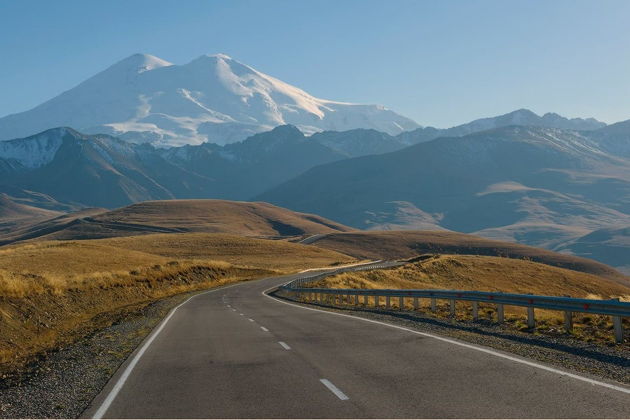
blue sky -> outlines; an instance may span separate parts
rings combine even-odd
[[[149,53],[178,64],[183,64],[202,54],[221,52],[322,98],[355,102],[380,103],[423,124],[444,127],[525,107],[539,113],[554,111],[570,117],[592,116],[607,122],[630,119],[630,1],[595,0],[513,1],[328,0],[310,1],[170,1],[116,0],[98,1],[0,0],[0,116],[26,110],[68,89],[119,60],[137,52]]]

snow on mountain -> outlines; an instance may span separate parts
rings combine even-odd
[[[135,54],[119,62],[75,87],[28,111],[0,118],[0,140],[22,137],[57,126],[70,126],[83,132],[111,134],[133,142],[149,142],[159,146],[170,146],[208,142],[224,144],[242,140],[253,134],[269,130],[279,125],[293,124],[306,134],[327,130],[340,131],[359,128],[371,128],[391,134],[397,134],[420,127],[415,122],[381,106],[346,103],[315,98],[302,90],[262,73],[223,54],[202,56],[184,65],[176,65],[150,55]]]
[[[45,165],[52,161],[63,140],[62,139],[66,132],[66,128],[56,128],[31,137],[28,139],[19,139],[8,141],[0,142],[0,158],[28,169],[34,169]]]

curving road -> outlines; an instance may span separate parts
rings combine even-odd
[[[293,279],[296,275],[242,283],[196,295],[172,312],[123,365],[85,413],[85,417],[134,418],[438,418],[444,417],[561,418],[607,417],[630,418],[630,389],[574,375],[495,351],[386,325],[298,306],[264,295],[263,291]]]

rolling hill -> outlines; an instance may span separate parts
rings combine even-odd
[[[60,212],[42,209],[16,202],[11,197],[4,193],[0,193],[0,235],[18,230],[21,228],[46,220],[53,218],[61,214]]]
[[[349,231],[353,229],[312,214],[297,213],[265,203],[255,203],[218,200],[166,200],[144,202],[111,211],[100,209],[90,209],[44,221],[10,233],[0,236],[0,244],[33,239],[60,240],[104,238],[161,233],[185,233],[192,232],[215,233],[226,233],[243,236],[266,237],[287,237]]]
[[[614,269],[597,261],[519,244],[492,240],[472,235],[443,231],[364,231],[360,232],[331,233],[314,238],[311,244],[346,254],[357,258],[368,259],[401,259],[410,258],[429,253],[495,256],[531,261],[562,268],[591,274],[612,279],[622,284],[630,286],[630,280]]]

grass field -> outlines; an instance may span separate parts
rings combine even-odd
[[[550,266],[534,262],[498,257],[463,255],[436,255],[393,269],[344,273],[326,278],[315,284],[316,287],[337,288],[378,289],[436,289],[471,290],[575,297],[597,299],[619,298],[630,301],[630,288],[600,276]],[[573,334],[586,340],[595,340],[612,343],[612,325],[608,317],[587,315],[576,317],[575,328]],[[536,310],[538,332],[562,333],[563,314],[554,311]],[[506,322],[517,329],[526,330],[525,308],[509,307],[505,306]],[[472,319],[470,304],[460,301],[457,305],[457,317],[465,319]],[[495,306],[480,304],[480,312],[486,317],[495,316]],[[447,302],[442,302],[438,314],[442,316],[448,316]],[[412,309],[412,301],[405,303],[407,309]],[[423,303],[425,310],[430,303],[425,299]],[[392,304],[397,308],[397,299],[393,299]],[[370,305],[374,302],[371,298]]]
[[[333,250],[362,259],[393,259],[408,258],[427,253],[455,254],[506,257],[511,259],[528,260],[549,265],[592,274],[609,278],[623,285],[630,286],[630,278],[617,271],[611,267],[593,260],[558,253],[543,249],[507,242],[491,240],[472,235],[455,232],[439,231],[367,231],[363,232],[331,233],[314,242],[313,245]]]
[[[115,321],[129,311],[136,311],[156,300],[177,294],[265,276],[355,261],[350,257],[329,250],[279,241],[210,234],[165,234],[99,240],[30,242],[0,248],[0,371],[14,369],[51,349],[73,342],[80,337]]]
[[[354,230],[348,227],[316,215],[300,213],[261,202],[242,202],[222,200],[165,200],[136,203],[119,209],[109,211],[105,209],[88,209],[8,230],[3,230],[0,223],[0,244],[9,244],[15,242],[29,240],[76,240],[108,238],[160,233],[221,233],[241,236],[275,238],[318,234]],[[2,220],[2,206],[0,201],[0,221]]]

